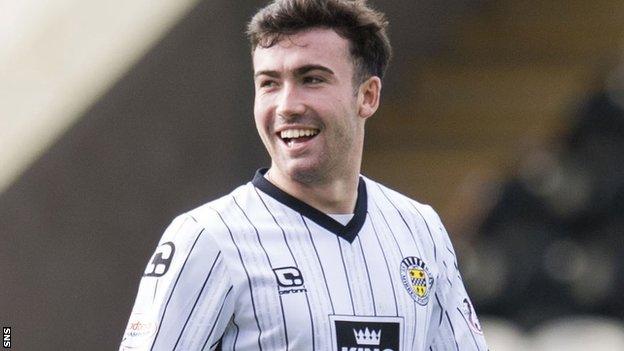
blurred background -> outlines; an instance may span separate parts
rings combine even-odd
[[[437,209],[453,239],[465,281],[492,350],[586,350],[624,350],[624,68],[624,2],[617,0],[532,0],[378,0],[371,3],[389,16],[395,56],[385,81],[381,109],[368,125],[363,173]],[[187,0],[159,1],[0,0],[0,325],[11,326],[14,350],[117,350],[132,306],[141,274],[165,227],[175,215],[222,195],[251,178],[256,168],[269,164],[253,124],[251,62],[244,30],[246,21],[266,1]]]

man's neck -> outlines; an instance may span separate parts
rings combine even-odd
[[[270,182],[287,193],[315,208],[325,213],[340,214],[348,214],[353,213],[357,199],[359,179],[358,171],[352,175],[334,179],[328,182],[309,184],[296,181],[284,175],[272,167],[265,175]]]

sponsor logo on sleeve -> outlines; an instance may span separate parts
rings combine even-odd
[[[403,259],[400,266],[400,272],[403,284],[410,296],[419,304],[424,306],[428,303],[430,294],[434,281],[434,279],[430,271],[424,261],[417,257],[410,256]]]
[[[171,242],[166,242],[158,246],[153,256],[145,270],[144,277],[159,277],[164,276],[167,272],[171,264],[175,251],[175,245]]]
[[[124,350],[128,350],[137,349],[145,346],[155,334],[157,329],[157,324],[154,318],[151,318],[150,315],[143,313],[133,313],[130,318],[122,340],[121,346],[122,346]]]
[[[278,291],[280,295],[295,293],[306,292],[306,289],[304,285],[304,280],[302,275],[299,269],[295,267],[283,267],[272,269],[277,279],[278,287]]]
[[[336,347],[332,350],[343,351],[399,351],[403,350],[402,343],[402,337],[403,319],[400,317],[370,316],[352,316],[330,315],[330,322],[332,333],[332,344]]]
[[[483,334],[482,328],[480,324],[473,306],[469,298],[465,297],[463,300],[459,309],[461,313],[469,327],[472,331],[478,334]]]

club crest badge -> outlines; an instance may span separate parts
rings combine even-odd
[[[403,285],[412,298],[419,304],[424,306],[428,303],[431,290],[434,282],[434,278],[423,260],[417,257],[410,256],[403,259],[401,263],[400,270]]]

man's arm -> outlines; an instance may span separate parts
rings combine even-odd
[[[234,308],[232,287],[220,249],[204,228],[188,215],[183,215],[176,218],[166,230],[147,266],[139,287],[138,294],[119,350],[171,350],[206,349],[211,350],[215,348],[232,316]]]
[[[440,271],[438,279],[438,285],[433,298],[434,308],[430,323],[427,341],[427,351],[466,350],[484,351],[488,350],[475,310],[467,293],[460,274],[454,250],[447,233],[435,212],[433,214],[437,220],[437,233],[441,236],[443,247],[437,252],[441,253],[440,266]]]

